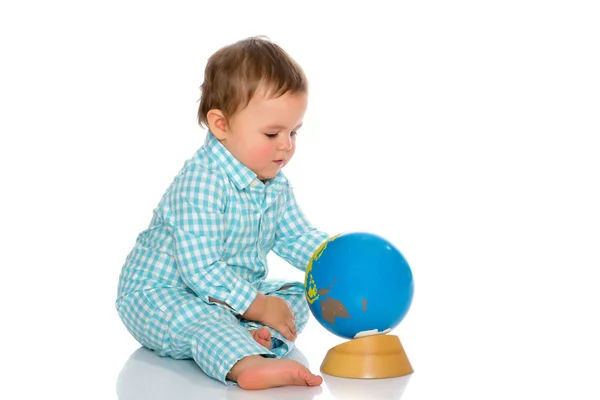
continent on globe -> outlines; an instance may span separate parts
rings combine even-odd
[[[323,319],[332,324],[336,323],[335,322],[335,317],[341,318],[345,318],[350,319],[351,317],[346,308],[341,301],[325,296],[320,302]]]
[[[309,304],[313,304],[319,297],[319,292],[317,289],[316,284],[310,270],[311,269],[307,270],[305,286],[306,286],[306,294],[307,300]]]
[[[307,301],[312,304],[318,299],[322,289],[318,290],[312,274],[312,269],[313,261],[317,261],[321,256],[326,248],[328,243],[336,239],[341,234],[339,234],[330,238],[322,244],[319,247],[309,261],[305,274],[305,288]]]

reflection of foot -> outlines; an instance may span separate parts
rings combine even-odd
[[[269,350],[271,350],[272,344],[271,332],[270,332],[268,328],[264,327],[256,330],[251,330],[249,331],[255,341],[264,347]]]
[[[261,356],[249,356],[236,363],[228,375],[228,379],[236,381],[242,389],[257,390],[283,386],[320,386],[323,380],[322,377],[312,374],[308,369],[298,362],[288,359],[265,358]]]

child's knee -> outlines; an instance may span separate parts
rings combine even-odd
[[[300,322],[304,325],[308,322],[310,311],[309,307],[306,301],[305,301],[300,304],[302,304],[300,312]]]
[[[298,332],[302,331],[307,323],[309,318],[310,310],[304,294],[300,296],[294,296],[291,301],[290,305],[294,314],[296,324]]]

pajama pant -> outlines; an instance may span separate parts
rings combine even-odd
[[[277,331],[269,327],[272,335],[272,347],[270,351],[256,342],[249,333],[249,329],[258,329],[264,326],[256,322],[246,320],[238,316],[227,306],[219,304],[208,304],[191,291],[181,288],[156,288],[134,292],[123,297],[117,301],[117,310],[123,322],[129,331],[138,342],[162,356],[169,356],[176,359],[193,359],[207,375],[228,385],[234,385],[232,381],[227,380],[226,376],[236,362],[245,357],[253,355],[261,355],[267,357],[282,357],[288,354],[293,348],[294,343],[287,340]],[[298,334],[304,329],[309,317],[309,310],[302,283],[270,280],[264,280],[255,285],[262,294],[277,296],[287,301],[294,314]]]

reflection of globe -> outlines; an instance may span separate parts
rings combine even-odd
[[[368,233],[356,232],[338,235],[331,238],[316,251],[308,264],[305,277],[305,293],[312,313],[322,326],[334,334],[348,339],[377,333],[388,332],[399,324],[409,310],[413,296],[413,278],[411,270],[403,255],[390,243],[381,237]]]

